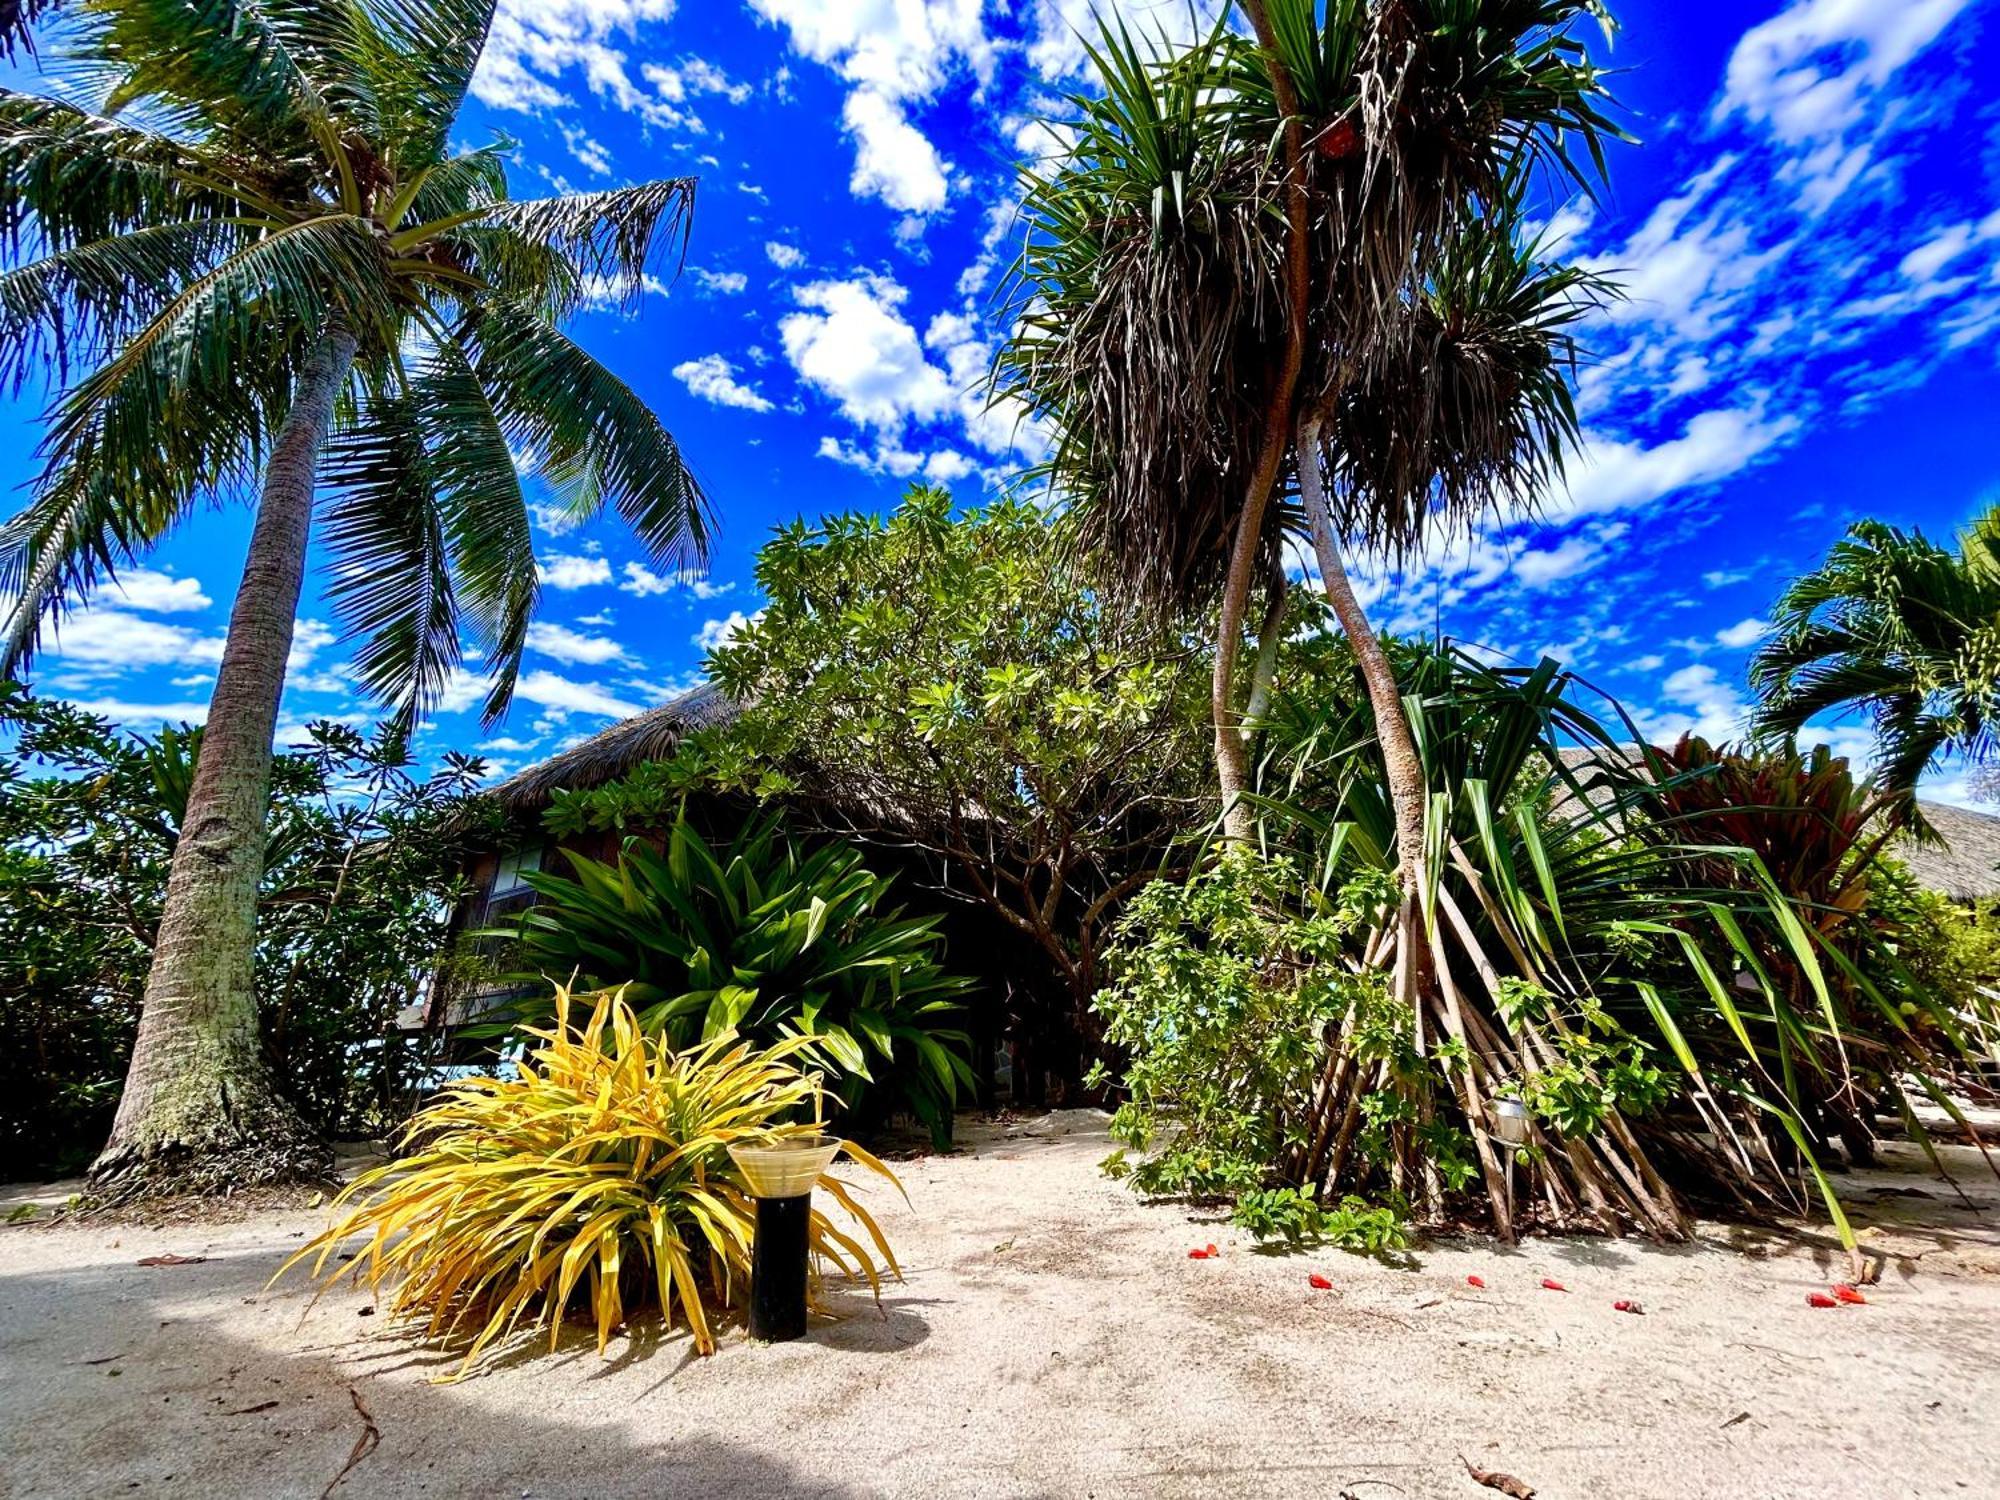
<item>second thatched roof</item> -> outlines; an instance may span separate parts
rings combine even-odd
[[[618,778],[643,763],[671,756],[687,733],[731,721],[738,712],[737,704],[713,683],[705,683],[657,707],[614,724],[574,746],[525,769],[493,789],[490,795],[510,818],[536,812],[547,806],[556,791],[588,789]]]

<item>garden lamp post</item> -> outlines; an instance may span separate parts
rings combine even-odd
[[[764,1146],[729,1146],[729,1152],[757,1202],[750,1288],[749,1333],[752,1338],[772,1342],[800,1339],[807,1330],[807,1288],[812,1188],[842,1146],[838,1138],[811,1136]]]
[[[1506,1191],[1506,1207],[1509,1224],[1514,1219],[1514,1169],[1516,1156],[1530,1141],[1530,1113],[1522,1101],[1509,1098],[1494,1099],[1491,1106],[1492,1138],[1507,1152]]]

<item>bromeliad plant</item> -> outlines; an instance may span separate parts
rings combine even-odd
[[[658,852],[639,837],[627,838],[615,866],[568,852],[574,875],[530,874],[539,902],[494,935],[516,941],[524,978],[572,979],[590,989],[618,988],[634,1007],[641,1025],[681,1048],[731,1032],[761,1045],[798,1038],[801,1058],[828,1074],[831,1093],[844,1111],[908,1109],[942,1142],[948,1141],[957,1088],[973,1086],[965,1034],[951,1024],[969,981],[943,971],[936,917],[910,917],[887,905],[893,882],[870,871],[857,850],[833,840],[802,848],[773,809],[748,821],[725,847],[713,847],[681,813]]]
[[[518,1064],[516,1077],[461,1080],[410,1123],[411,1154],[360,1175],[335,1202],[348,1211],[283,1266],[278,1276],[307,1261],[326,1288],[346,1279],[393,1287],[390,1313],[422,1324],[426,1338],[467,1346],[454,1380],[519,1331],[546,1330],[551,1349],[571,1316],[591,1321],[601,1355],[614,1331],[645,1313],[686,1324],[698,1353],[714,1352],[711,1311],[735,1307],[747,1293],[755,1206],[727,1149],[816,1135],[823,1100],[818,1078],[798,1069],[799,1039],[760,1049],[725,1033],[678,1052],[615,994],[600,995],[581,1026],[572,1021],[570,992],[556,990],[554,1024],[531,1034],[542,1044]],[[845,1226],[816,1207],[810,1224],[815,1301],[827,1266],[880,1292],[881,1274],[901,1275],[881,1228],[848,1184],[829,1174],[817,1186],[852,1221]],[[844,1148],[856,1163],[900,1189],[893,1172],[851,1142]],[[333,1264],[343,1246],[366,1236],[358,1255]]]

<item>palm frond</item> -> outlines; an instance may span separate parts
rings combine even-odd
[[[518,307],[497,301],[484,306],[473,328],[473,362],[515,445],[530,454],[538,471],[568,497],[573,513],[585,516],[607,502],[618,511],[659,567],[677,571],[704,560],[712,523],[707,498],[675,440],[648,405],[625,384],[563,333]]]
[[[455,339],[441,339],[412,379],[412,396],[435,481],[442,531],[450,550],[465,617],[486,652],[486,667],[492,681],[482,714],[489,725],[503,715],[511,702],[539,589],[529,514],[500,408],[468,353]]]
[[[697,184],[695,178],[676,178],[599,192],[493,204],[480,218],[480,223],[505,230],[525,244],[545,246],[564,258],[587,283],[635,304],[644,293],[646,274],[670,256],[677,266],[685,251]],[[573,303],[556,310],[560,316],[576,310]]]
[[[425,442],[417,397],[405,389],[371,392],[356,422],[332,438],[323,464],[325,540],[333,562],[327,592],[351,637],[361,640],[352,664],[366,690],[396,708],[406,728],[411,727],[436,701],[459,658],[458,612],[436,475]]]

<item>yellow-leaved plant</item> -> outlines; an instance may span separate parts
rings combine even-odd
[[[601,1355],[616,1327],[654,1311],[670,1327],[677,1313],[703,1355],[715,1349],[708,1309],[731,1307],[747,1294],[756,1209],[727,1147],[767,1145],[819,1133],[820,1080],[787,1060],[808,1038],[756,1049],[726,1034],[679,1053],[643,1031],[620,993],[601,994],[582,1027],[571,1026],[569,991],[558,988],[555,1021],[510,1077],[460,1080],[412,1120],[406,1139],[412,1154],[361,1174],[334,1201],[346,1213],[284,1265],[278,1276],[310,1258],[326,1289],[345,1277],[393,1287],[392,1316],[423,1321],[426,1338],[471,1342],[453,1380],[467,1373],[479,1356],[523,1327],[546,1327],[552,1349],[567,1315],[589,1312]],[[826,1174],[817,1185],[850,1218],[849,1233],[816,1208],[811,1218],[815,1302],[824,1266],[867,1282],[879,1299],[882,1271],[901,1274],[880,1227],[845,1182]],[[843,1143],[852,1160],[902,1189],[893,1172],[860,1147]],[[353,1258],[326,1269],[341,1248],[364,1234],[370,1238]]]

